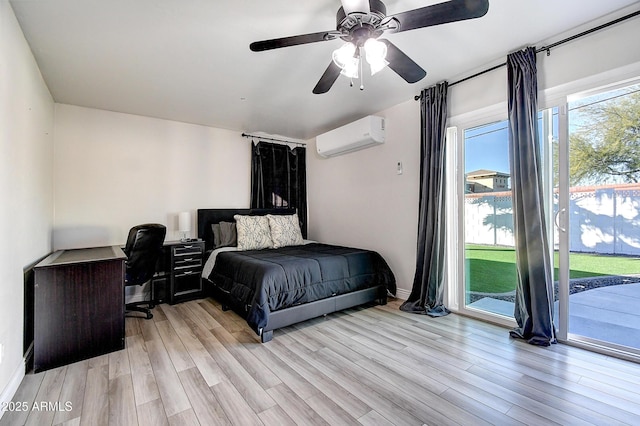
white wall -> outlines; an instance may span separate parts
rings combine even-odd
[[[4,348],[0,365],[0,403],[10,400],[24,374],[23,351],[23,313],[24,269],[48,253],[51,248],[51,233],[53,213],[52,175],[54,104],[11,8],[6,0],[0,0],[0,198],[2,205],[0,209],[0,329],[0,344]]]
[[[67,105],[56,104],[55,123],[56,127],[54,164],[55,200],[55,215],[53,241],[54,249],[124,244],[129,229],[136,224],[155,222],[167,225],[167,240],[178,239],[177,213],[189,210],[192,214],[192,236],[196,236],[196,221],[195,212],[197,208],[248,207],[250,198],[250,142],[236,132],[183,123]]]
[[[320,157],[316,151],[315,140],[309,141],[307,155],[307,178],[309,205],[309,238],[323,242],[377,250],[385,259],[395,274],[400,296],[406,298],[411,288],[415,267],[419,180],[419,157],[420,151],[419,138],[420,116],[419,103],[412,100],[376,114],[385,117],[386,133],[386,142],[379,146],[327,159]],[[397,175],[396,170],[397,162],[403,162],[403,175]]]
[[[640,61],[640,50],[631,42],[640,39],[640,17],[637,16],[621,23],[579,38],[551,49],[549,57],[543,52],[537,54],[538,83],[540,108],[554,105],[568,92],[577,92],[586,90],[598,85],[606,85],[614,81],[638,76],[636,63]],[[482,115],[482,109],[498,105],[504,109],[503,119],[507,117],[507,72],[505,66],[491,72],[450,87],[449,116],[455,122],[467,113],[475,116]],[[613,16],[601,18],[597,21],[544,41],[531,40],[531,44],[539,48],[607,22],[631,12],[638,7],[634,6]],[[498,58],[496,63],[506,62],[506,55],[511,52],[505,52],[504,58]]]

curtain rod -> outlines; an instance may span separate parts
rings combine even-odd
[[[547,51],[547,57],[551,54],[550,50],[560,45],[608,27],[624,21],[634,17],[640,15],[640,10],[639,10],[606,23],[561,40],[546,46],[536,49],[536,53]],[[457,84],[474,78],[497,69],[507,65],[508,63],[504,62],[457,81],[450,83],[449,87],[453,86]],[[416,101],[420,99],[422,95],[416,95],[414,98]]]
[[[301,146],[306,147],[306,144],[302,143],[303,142],[290,141],[279,139],[250,134],[242,133],[241,136],[247,138],[252,138],[259,139],[265,141],[270,141],[288,144],[293,144]]]

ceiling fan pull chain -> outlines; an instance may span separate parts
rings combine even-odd
[[[361,81],[360,90],[363,91],[364,89],[364,81],[363,64],[362,47],[360,47],[359,63],[360,67],[360,77]]]

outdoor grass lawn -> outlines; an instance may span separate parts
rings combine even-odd
[[[470,291],[490,293],[502,293],[514,290],[516,281],[515,252],[513,248],[485,245],[477,245],[467,244],[466,249],[466,255],[465,264],[467,281],[471,280]],[[570,278],[578,278],[602,276],[640,274],[640,259],[633,257],[575,253],[570,253]],[[554,255],[556,266],[559,260],[557,251]],[[556,267],[555,276],[559,273]]]

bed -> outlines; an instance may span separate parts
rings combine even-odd
[[[248,324],[265,343],[273,339],[273,330],[330,313],[372,302],[386,305],[387,295],[395,295],[396,288],[395,277],[383,258],[375,251],[324,244],[306,240],[306,235],[291,237],[287,235],[284,240],[290,242],[283,245],[274,223],[296,221],[295,210],[285,209],[199,209],[197,213],[198,219],[198,237],[204,240],[207,259],[202,274],[203,284],[207,295],[219,301],[225,310],[232,309],[244,317]],[[243,245],[246,240],[247,223],[263,223],[266,217],[270,221],[273,234],[272,248],[254,249]],[[237,245],[225,244],[224,228],[235,222],[238,217]]]

